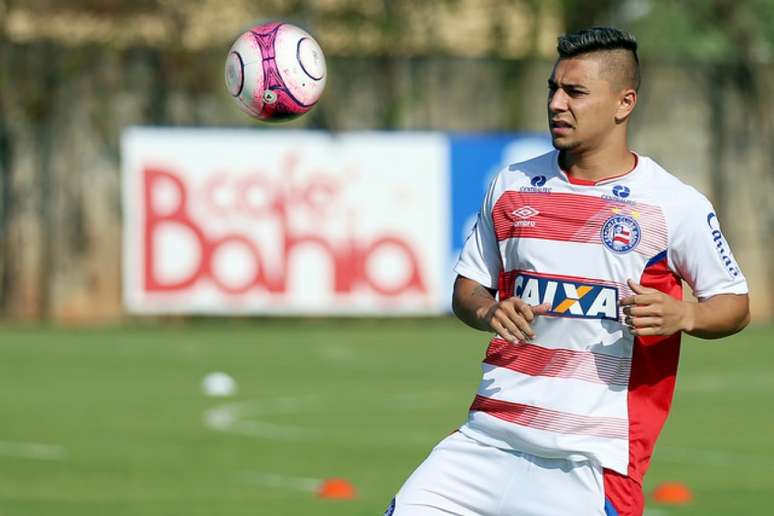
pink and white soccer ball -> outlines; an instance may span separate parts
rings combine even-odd
[[[318,101],[324,89],[326,78],[326,64],[324,55],[318,43],[305,31],[291,24],[278,22],[256,25],[240,36],[230,49],[225,66],[225,79],[227,88],[239,107],[248,114],[261,120],[277,122],[293,119],[310,110]]]

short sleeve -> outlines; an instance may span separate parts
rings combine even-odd
[[[691,203],[681,214],[680,219],[674,229],[670,246],[670,261],[673,268],[691,287],[698,298],[708,298],[718,294],[744,294],[748,292],[747,283],[734,257],[730,247],[722,233],[719,221],[712,205],[705,197],[701,196],[696,201]]]
[[[497,176],[491,183],[478,214],[476,222],[466,240],[459,259],[453,270],[458,274],[475,281],[485,287],[492,289],[497,289],[499,276],[502,266],[498,243],[494,229],[492,214],[492,210],[494,203],[494,193],[497,182]]]

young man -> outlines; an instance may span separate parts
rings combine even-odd
[[[398,492],[386,514],[401,516],[440,515],[641,515],[643,510],[642,479],[670,407],[677,367],[681,332],[705,338],[718,338],[740,331],[749,321],[747,287],[709,202],[700,193],[675,178],[650,159],[628,150],[627,125],[636,103],[640,78],[635,38],[614,28],[595,28],[561,37],[558,48],[559,56],[548,83],[548,121],[555,151],[503,170],[492,182],[457,266],[453,303],[455,314],[471,327],[495,333],[482,364],[483,378],[465,425],[438,445]],[[690,285],[699,302],[682,301],[681,279]]]

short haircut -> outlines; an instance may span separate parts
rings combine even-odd
[[[625,57],[625,61],[614,63],[609,67],[616,70],[630,87],[638,91],[640,84],[639,60],[637,54],[638,43],[632,34],[613,27],[592,27],[558,37],[557,51],[560,59],[570,58],[590,53],[603,52],[618,56]]]

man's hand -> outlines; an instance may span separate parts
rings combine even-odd
[[[533,338],[535,334],[530,325],[536,317],[549,311],[551,306],[547,304],[531,306],[518,298],[514,297],[498,302],[495,297],[495,290],[487,288],[472,280],[459,275],[455,281],[452,305],[454,312],[460,320],[471,327],[479,330],[495,332],[505,339],[511,342],[516,342],[520,339],[527,340]]]
[[[639,336],[647,336],[658,335],[667,336],[682,331],[691,331],[693,327],[694,311],[694,303],[688,303],[674,298],[664,293],[652,288],[645,287],[629,279],[628,284],[635,294],[622,299],[621,304],[623,306],[624,322],[629,327],[632,334]]]
[[[512,297],[494,304],[485,313],[484,320],[494,332],[510,342],[514,343],[520,340],[531,340],[536,336],[530,324],[537,316],[545,314],[551,309],[551,304],[544,304],[533,306],[529,305],[518,297]]]

